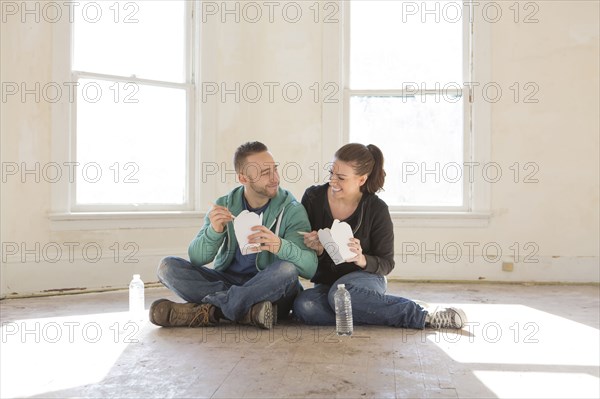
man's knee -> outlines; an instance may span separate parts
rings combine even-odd
[[[298,272],[294,264],[286,261],[282,261],[273,264],[269,267],[269,271],[275,275],[278,279],[298,278]]]
[[[169,256],[162,259],[159,263],[157,270],[157,276],[161,282],[168,278],[169,272],[181,259],[177,257]]]

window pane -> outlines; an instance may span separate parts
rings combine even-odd
[[[403,98],[393,97],[375,97],[353,96],[350,100],[350,141],[377,145],[383,151],[385,159],[386,180],[384,190],[378,195],[391,206],[463,206],[463,200],[463,102],[461,98],[447,98],[447,101],[435,101],[435,95]]]
[[[402,89],[404,83],[413,82],[434,89],[437,81],[442,87],[447,83],[455,83],[463,87],[462,60],[462,29],[464,18],[469,18],[462,15],[462,2],[450,1],[421,2],[407,1],[353,1],[351,3],[350,44],[350,89]]]
[[[117,88],[114,82],[80,79],[77,101],[77,133],[76,158],[79,163],[76,184],[76,204],[183,204],[186,199],[186,90],[142,85],[138,86],[118,84],[119,96],[114,98]],[[137,104],[126,102],[138,100]]]
[[[74,19],[74,39],[73,70],[131,77],[135,75],[139,78],[177,82],[185,82],[185,1],[136,1],[123,2],[85,1],[78,3]]]

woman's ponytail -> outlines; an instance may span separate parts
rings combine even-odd
[[[383,154],[379,148],[372,144],[368,144],[367,148],[373,156],[374,162],[373,168],[365,184],[367,187],[367,191],[371,193],[375,193],[383,189],[384,184],[386,175],[384,168],[384,158]]]

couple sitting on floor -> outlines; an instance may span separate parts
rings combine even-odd
[[[150,309],[150,322],[163,327],[199,327],[216,325],[223,319],[270,330],[278,319],[289,317],[290,313],[299,321],[313,325],[335,325],[334,296],[338,284],[344,284],[351,295],[353,319],[356,324],[385,325],[404,328],[463,328],[467,318],[461,309],[450,307],[432,310],[424,308],[411,299],[386,294],[386,277],[394,267],[394,239],[393,226],[387,205],[375,193],[382,189],[385,177],[382,152],[375,145],[347,144],[336,152],[331,166],[329,184],[307,188],[300,204],[290,192],[280,188],[276,163],[265,145],[259,142],[242,144],[236,151],[233,162],[241,185],[217,200],[206,216],[202,228],[189,247],[189,261],[174,256],[163,259],[158,268],[158,280],[188,303],[176,303],[166,299],[155,300]],[[337,265],[320,243],[317,231],[331,226],[335,218],[348,223],[354,233],[347,245],[355,256]],[[234,230],[233,219],[244,210],[262,215],[262,224],[254,227],[248,238],[250,254],[242,254]],[[304,290],[298,279],[299,275],[315,283],[314,288]],[[205,266],[214,261],[213,269]]]

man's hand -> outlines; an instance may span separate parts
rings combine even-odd
[[[304,243],[307,247],[316,251],[317,255],[321,256],[324,252],[324,248],[320,242],[317,231],[314,231],[314,230],[309,233],[304,234]]]
[[[275,254],[279,252],[281,245],[281,239],[266,227],[261,225],[257,226],[253,226],[251,230],[257,232],[248,236],[249,244],[253,244],[257,243],[261,245],[250,251],[259,252],[263,250],[266,250]]]
[[[209,219],[212,227],[217,233],[221,233],[225,230],[226,224],[234,219],[233,215],[226,207],[215,205],[214,204],[209,212]]]

